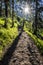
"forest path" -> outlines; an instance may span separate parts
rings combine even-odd
[[[43,65],[43,59],[42,56],[40,55],[38,48],[36,47],[36,45],[34,44],[33,40],[28,35],[26,32],[22,32],[18,40],[18,38],[16,40],[17,43],[13,43],[12,47],[8,49],[9,50],[10,49],[10,51],[7,51],[7,53],[5,55],[2,61],[2,64],[1,65]],[[13,45],[16,44],[16,47]],[[6,58],[8,58],[6,59]],[[15,48],[14,47],[15,47]],[[15,50],[14,50],[15,49]],[[13,50],[13,51],[12,50]]]

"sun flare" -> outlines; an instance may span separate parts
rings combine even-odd
[[[29,14],[30,13],[30,9],[29,6],[25,6],[24,10],[25,14]]]

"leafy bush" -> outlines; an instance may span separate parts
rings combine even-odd
[[[11,23],[11,21],[10,18],[8,19],[8,28],[7,29],[3,27],[2,26],[4,24],[4,21],[3,18],[0,18],[0,24],[1,26],[0,26],[0,57],[2,57],[2,54],[3,54],[3,50],[6,46],[10,45],[17,36],[18,34],[17,26],[18,25],[17,22],[16,23],[14,23],[14,27],[13,28],[10,28],[10,23]],[[15,22],[15,21],[14,22]],[[1,25],[2,24],[2,25]]]
[[[36,37],[38,36],[36,36],[30,32],[25,28],[24,30],[26,31],[28,35],[32,38],[39,49],[41,53],[42,55],[43,53],[43,40],[42,40],[38,38]]]

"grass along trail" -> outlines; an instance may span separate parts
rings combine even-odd
[[[19,37],[16,39],[16,42],[13,42],[13,44],[16,44],[16,47],[14,45],[12,45],[12,50],[10,49],[10,51],[9,51],[9,48],[8,51],[6,53],[7,53],[7,55],[5,54],[6,57],[3,58],[2,60],[2,63],[0,65],[43,65],[43,56],[40,55],[38,48],[36,47],[36,45],[34,44],[33,40],[28,35],[26,32],[22,32],[21,35],[19,35]],[[12,52],[12,50],[14,51]],[[10,59],[8,57],[10,57]],[[14,50],[14,49],[16,49]],[[16,43],[17,43],[17,44]],[[15,48],[14,48],[15,47]],[[11,52],[11,53],[10,52]],[[11,56],[10,56],[11,55]],[[7,59],[6,59],[7,58]],[[5,61],[6,60],[6,61]]]

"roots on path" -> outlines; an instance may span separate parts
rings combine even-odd
[[[28,36],[26,32],[22,32],[22,34],[21,32],[17,38],[16,38],[12,44],[12,46],[8,49],[3,58],[0,65],[43,65],[43,58],[40,54],[38,49],[31,38]]]

